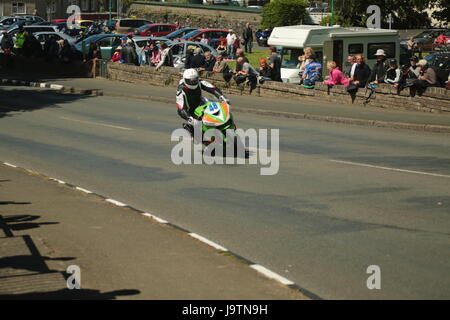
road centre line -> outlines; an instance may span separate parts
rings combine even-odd
[[[385,170],[400,172],[407,173],[418,174],[431,176],[447,178],[450,178],[450,175],[438,174],[425,172],[410,170],[402,169],[387,167],[373,165],[362,163],[338,160],[329,160],[329,161],[337,163],[352,165],[357,166],[366,167]]]
[[[61,119],[78,122],[95,125],[107,127],[124,130],[128,130],[131,131],[134,129],[130,128],[124,127],[112,125],[89,121],[76,119],[72,118],[62,117],[60,117]]]

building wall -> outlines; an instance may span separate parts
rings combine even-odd
[[[13,4],[20,3],[20,4],[24,4],[24,8],[25,12],[21,12],[27,14],[33,14],[35,9],[36,9],[35,2],[37,1],[33,0],[0,0],[0,15],[5,16],[13,15]]]

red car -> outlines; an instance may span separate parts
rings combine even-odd
[[[66,21],[69,19],[52,19],[51,21],[54,23],[68,22]]]
[[[137,28],[136,28],[134,32],[126,33],[128,34],[132,34],[140,36],[146,36],[159,37],[167,35],[171,33],[176,30],[176,26],[173,24],[147,24]]]
[[[450,31],[447,31],[446,33],[439,35],[436,39],[434,43],[434,50],[445,50],[449,48],[450,48]]]
[[[226,41],[227,33],[228,35],[228,30],[222,29],[199,29],[191,32],[178,39],[179,40],[192,41],[199,41],[203,38],[202,37],[204,33],[209,41],[210,44],[213,39],[215,43],[219,43],[222,41]]]

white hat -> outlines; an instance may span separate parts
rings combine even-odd
[[[375,55],[376,56],[386,56],[386,55],[383,49],[378,49]]]
[[[417,64],[419,66],[426,66],[428,65],[428,61],[424,59],[420,60]]]

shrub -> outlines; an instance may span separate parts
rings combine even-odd
[[[262,26],[266,28],[270,28],[279,26],[296,25],[303,23],[307,17],[307,13],[306,9],[308,6],[308,2],[305,0],[273,0],[264,6],[262,14]]]

